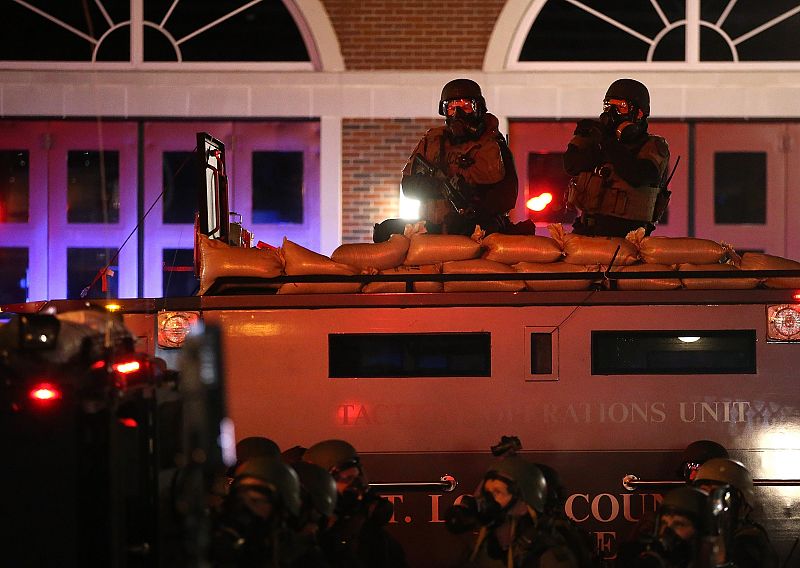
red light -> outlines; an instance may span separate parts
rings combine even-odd
[[[793,295],[793,300],[795,301],[799,301],[800,303],[800,292],[798,292]]]
[[[32,388],[29,392],[30,398],[36,402],[48,402],[60,399],[62,395],[61,391],[56,387],[49,383],[41,383]]]
[[[138,427],[138,423],[135,419],[128,417],[124,417],[126,418],[120,418],[118,422],[123,426],[129,428],[134,428]]]
[[[140,361],[130,361],[121,363],[117,363],[113,365],[113,369],[117,372],[121,374],[128,374],[133,373],[140,370],[141,366]]]
[[[526,204],[527,208],[533,211],[543,211],[553,200],[553,194],[549,192],[544,192],[539,195],[528,200]]]

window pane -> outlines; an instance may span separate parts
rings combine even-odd
[[[0,266],[3,268],[0,271],[0,304],[17,303],[27,302],[28,291],[27,272],[29,264],[29,260],[28,249],[23,247],[4,247],[0,249]]]
[[[163,297],[181,297],[192,296],[197,291],[199,283],[197,278],[194,276],[193,253],[193,249],[164,249],[162,253],[163,265],[162,291]]]
[[[528,200],[534,199],[532,207],[544,207],[538,211],[530,208],[526,209],[530,218],[535,221],[562,223],[572,223],[576,217],[576,210],[566,210],[565,195],[571,176],[565,172],[563,162],[563,153],[528,153]],[[550,198],[549,202],[543,199],[548,193]]]
[[[2,150],[0,154],[0,223],[16,222],[21,223],[27,223],[29,219],[29,153],[25,150]]]
[[[491,376],[491,334],[484,332],[467,333],[389,334],[329,334],[329,377],[334,378],[361,377],[451,377],[455,376],[486,377]]]
[[[67,248],[67,299],[79,299],[82,290],[92,283],[99,273],[116,253],[116,249],[98,248]],[[108,292],[102,292],[102,281],[99,277],[90,290],[86,298],[103,298],[107,296],[118,297],[118,284],[120,276],[119,272],[118,261],[116,261],[108,268],[114,272],[113,276],[107,278]]]
[[[103,223],[110,224],[119,222],[119,151],[68,151],[68,175],[67,196],[68,206],[67,219],[69,223]]]
[[[756,373],[756,335],[754,330],[687,330],[681,331],[592,331],[592,375],[633,374],[691,374]]]
[[[197,169],[195,153],[191,151],[174,151],[163,153],[162,165],[163,171],[163,224],[190,224],[194,222],[194,214],[198,207],[198,192]]]
[[[253,224],[277,223],[303,223],[303,152],[255,151],[252,157],[252,192]]]
[[[715,207],[714,214],[715,224],[764,224],[766,220],[766,202],[767,156],[765,152],[717,152],[714,159],[714,197]]]
[[[552,347],[553,345],[551,333],[532,333],[530,338],[531,344],[531,374],[553,374],[553,366]]]

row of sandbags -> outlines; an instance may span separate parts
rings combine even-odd
[[[420,225],[408,225],[405,235],[394,235],[384,243],[343,244],[328,257],[312,251],[285,238],[281,249],[234,249],[216,241],[200,240],[201,295],[221,276],[253,276],[265,278],[280,276],[382,274],[388,275],[542,273],[598,273],[598,279],[552,280],[508,280],[445,282],[414,282],[413,289],[419,292],[462,291],[579,290],[588,289],[608,271],[673,271],[676,275],[657,279],[617,279],[617,288],[625,290],[658,290],[679,288],[704,289],[747,289],[762,285],[773,288],[800,288],[800,278],[680,278],[680,271],[800,270],[799,262],[765,254],[746,253],[740,258],[729,246],[705,239],[660,237],[645,237],[642,230],[630,233],[626,238],[582,236],[564,232],[562,225],[550,225],[550,236],[493,234],[484,238],[478,233],[472,236],[426,234]],[[287,283],[279,287],[278,294],[309,293],[402,292],[406,290],[405,282],[371,282],[366,284],[356,283]]]

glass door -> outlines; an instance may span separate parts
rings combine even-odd
[[[48,298],[79,298],[84,290],[87,297],[136,297],[138,285],[138,249],[135,235],[121,248],[125,240],[137,225],[137,128],[135,123],[121,122],[50,122],[49,127],[50,146],[48,162],[49,212],[49,253]],[[110,263],[111,272],[102,277],[102,269]]]
[[[782,256],[787,254],[787,213],[797,205],[787,202],[787,178],[788,134],[787,125],[782,123],[732,124],[716,123],[699,123],[696,127],[695,148],[696,236],[730,244],[739,252],[756,251]]]

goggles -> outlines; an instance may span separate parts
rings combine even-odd
[[[442,102],[442,114],[448,117],[456,116],[457,110],[460,109],[465,114],[473,114],[477,112],[477,102],[473,99],[455,99]]]
[[[683,466],[683,478],[690,481],[694,481],[698,471],[702,465],[700,463],[686,462]]]
[[[603,103],[603,111],[610,111],[613,107],[621,115],[627,115],[632,109],[632,105],[628,101],[621,99],[606,99]]]

